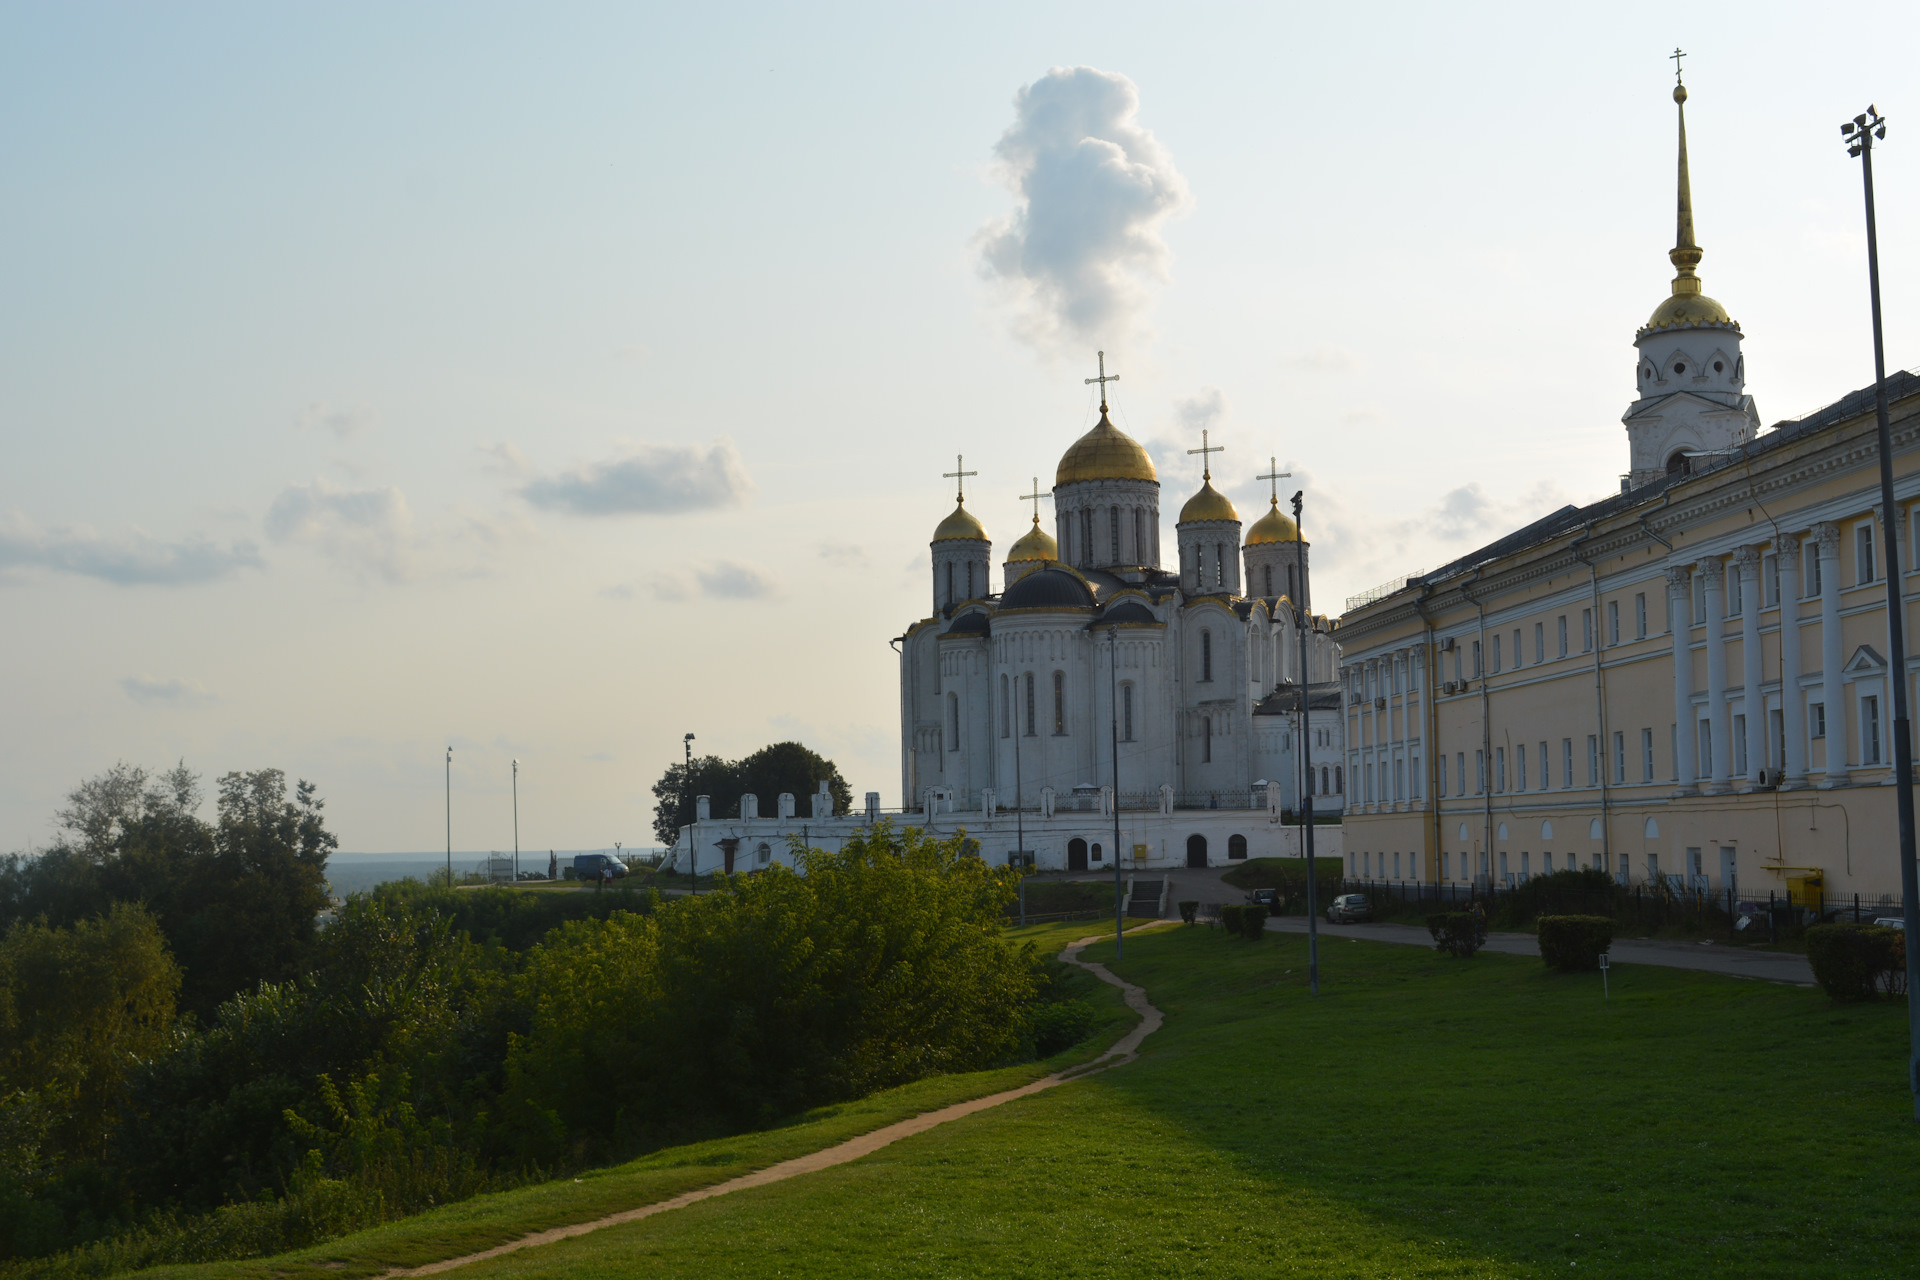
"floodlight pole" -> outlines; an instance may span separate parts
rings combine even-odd
[[[1875,400],[1884,539],[1887,561],[1887,614],[1899,850],[1902,887],[1909,1015],[1909,1087],[1914,1097],[1915,1118],[1920,1121],[1920,945],[1920,867],[1916,867],[1915,816],[1912,743],[1910,738],[1905,637],[1905,601],[1899,555],[1888,400],[1886,381],[1878,266],[1876,214],[1871,162],[1874,141],[1885,138],[1885,119],[1870,105],[1867,112],[1840,126],[1851,156],[1862,158],[1872,332],[1875,368]]]
[[[1299,600],[1294,603],[1299,639],[1303,777],[1311,779],[1311,738],[1308,702],[1309,681],[1307,628],[1308,608],[1307,581],[1304,560],[1304,535],[1301,523],[1304,491],[1296,491],[1292,499],[1295,526]],[[1306,861],[1309,958],[1308,971],[1310,994],[1318,995],[1318,982],[1316,865],[1313,836],[1313,802],[1310,784],[1302,788],[1298,800],[1302,811],[1303,852]]]
[[[1117,623],[1109,626],[1110,646],[1110,712],[1112,759],[1114,835],[1113,858],[1116,911],[1116,961],[1121,959],[1124,927],[1122,914],[1119,798],[1117,692]]]
[[[446,881],[450,890],[453,885],[451,870],[451,821],[450,798],[450,770],[452,750],[449,744],[446,750],[445,760],[446,780],[445,794],[446,799]]]
[[[517,784],[518,764],[517,758],[512,761],[512,778],[514,838],[514,879],[517,886],[520,873],[519,856],[517,810]]]

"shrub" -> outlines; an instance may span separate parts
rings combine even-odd
[[[1044,1003],[1035,1007],[1032,1016],[1035,1056],[1044,1059],[1077,1045],[1091,1034],[1095,1019],[1094,1010],[1085,1000]]]
[[[1223,929],[1231,936],[1239,936],[1242,932],[1242,921],[1246,908],[1239,904],[1223,904],[1219,910],[1220,923]]]
[[[1471,958],[1486,941],[1486,925],[1483,917],[1473,912],[1451,912],[1435,914],[1428,917],[1428,927],[1438,949],[1458,958]]]
[[[1264,932],[1268,912],[1265,904],[1228,904],[1220,907],[1220,921],[1228,933],[1250,940],[1258,940]]]
[[[1189,926],[1195,922],[1199,904],[1197,900],[1181,901],[1178,905],[1181,919]]]
[[[1869,1001],[1880,990],[1892,991],[1899,981],[1890,970],[1903,974],[1905,961],[1903,932],[1891,928],[1845,924],[1829,924],[1810,927],[1806,934],[1807,954],[1817,981],[1832,999],[1839,1002]]]
[[[1584,915],[1544,915],[1538,918],[1538,943],[1541,956],[1548,966],[1564,971],[1590,971],[1598,969],[1600,956],[1609,950],[1613,936],[1613,920],[1607,917]]]

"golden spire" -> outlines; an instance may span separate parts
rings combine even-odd
[[[1694,271],[1704,254],[1695,241],[1685,126],[1684,105],[1688,95],[1680,76],[1680,59],[1686,55],[1677,47],[1671,58],[1676,61],[1676,86],[1672,94],[1678,110],[1678,149],[1676,245],[1668,255],[1678,272],[1672,283],[1672,295],[1700,294],[1702,285]]]

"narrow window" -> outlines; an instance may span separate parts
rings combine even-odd
[[[1692,577],[1692,593],[1690,622],[1693,626],[1703,624],[1706,617],[1706,582],[1704,573],[1695,572]]]
[[[1593,652],[1595,639],[1594,624],[1594,618],[1592,608],[1582,610],[1582,625],[1583,647],[1582,652]]]
[[[1544,624],[1537,621],[1534,625],[1534,640],[1535,660],[1536,664],[1545,662]]]
[[[1744,600],[1743,596],[1744,574],[1736,568],[1726,575],[1727,589],[1727,611],[1726,616],[1730,618],[1740,616],[1744,613]]]
[[[1064,735],[1066,732],[1064,700],[1064,673],[1056,670],[1053,674],[1053,710],[1054,726],[1053,731],[1055,735]]]
[[[1879,698],[1875,696],[1865,696],[1860,699],[1862,764],[1877,765],[1881,763],[1881,737],[1879,711]]]
[[[1483,674],[1482,665],[1482,650],[1480,641],[1476,640],[1472,642],[1472,665],[1473,675],[1476,679]]]
[[[1446,798],[1448,793],[1447,784],[1447,772],[1443,755],[1437,778],[1437,796],[1442,799]]]
[[[1648,623],[1647,600],[1645,593],[1637,593],[1635,597],[1635,631],[1636,639],[1646,639],[1648,632]]]
[[[1120,554],[1120,526],[1119,509],[1116,505],[1110,508],[1110,563],[1119,564],[1121,559]]]
[[[1749,764],[1746,735],[1746,726],[1747,718],[1745,714],[1735,714],[1732,718],[1733,773],[1737,776],[1746,776]]]
[[[1600,786],[1600,749],[1598,735],[1588,735],[1587,739],[1588,755],[1588,786],[1595,787]]]
[[[1855,530],[1856,585],[1872,583],[1875,579],[1875,564],[1873,534],[1873,526],[1869,523],[1861,523]]]
[[[967,565],[967,598],[972,599],[976,598],[974,571],[975,565],[970,560]]]
[[[958,751],[960,747],[960,715],[957,694],[949,692],[948,697],[949,745],[949,751]]]
[[[1211,762],[1211,717],[1203,717],[1203,762]]]
[[[1564,658],[1568,656],[1568,624],[1566,615],[1560,615],[1557,620],[1558,658]]]
[[[1093,525],[1093,510],[1089,508],[1081,511],[1082,539],[1082,554],[1083,564],[1088,567],[1092,566],[1092,548],[1094,544]]]
[[[1202,666],[1201,681],[1206,682],[1211,681],[1211,638],[1210,631],[1203,630],[1201,634],[1201,652]]]
[[[1826,732],[1824,703],[1810,703],[1808,718],[1811,739],[1824,739]]]
[[[1336,766],[1334,772],[1334,788],[1335,794],[1343,794],[1343,771],[1341,766]]]
[[[1641,745],[1642,749],[1643,782],[1652,782],[1654,778],[1654,765],[1653,732],[1651,728],[1643,728]]]
[[[1139,508],[1135,508],[1133,514],[1135,557],[1136,563],[1143,565],[1147,563],[1147,555],[1146,538],[1144,532],[1144,512]]]
[[[1621,641],[1619,610],[1617,601],[1608,601],[1607,605],[1608,627],[1608,645],[1617,646]]]
[[[1024,676],[1025,688],[1025,736],[1035,736],[1035,681],[1033,673],[1029,672]]]
[[[1563,789],[1571,788],[1574,784],[1573,751],[1573,739],[1564,737],[1562,744],[1563,774]]]
[[[1300,603],[1300,596],[1297,590],[1296,575],[1297,565],[1289,564],[1287,568],[1287,585],[1289,599],[1298,607]]]
[[[1263,594],[1269,598],[1273,597],[1272,565],[1263,565]]]
[[[1459,752],[1456,757],[1457,763],[1457,793],[1463,796],[1467,794],[1465,752]]]
[[[1504,747],[1494,747],[1494,785],[1496,794],[1504,793],[1506,789],[1506,768]]]
[[[1216,572],[1215,583],[1217,587],[1224,587],[1224,545],[1215,543],[1215,566]]]
[[[1699,720],[1697,741],[1698,747],[1697,776],[1710,779],[1713,775],[1712,719]]]
[[[1497,632],[1492,638],[1491,661],[1491,671],[1496,674],[1502,671],[1502,638]]]
[[[1129,741],[1134,741],[1133,712],[1133,699],[1134,687],[1130,684],[1122,686],[1123,717],[1124,721],[1124,740]]]
[[[1010,726],[1011,712],[1007,677],[1003,674],[1000,678],[1000,709],[1000,735],[1003,739],[1009,737],[1011,730]]]
[[[944,603],[949,606],[953,605],[955,598],[955,576],[953,563],[949,562],[946,566],[946,591]]]
[[[1551,784],[1550,777],[1548,742],[1539,742],[1539,765],[1540,789],[1544,790],[1550,788]]]
[[[1524,746],[1516,749],[1515,756],[1515,791],[1524,793],[1527,789],[1527,754]]]
[[[1780,604],[1778,556],[1774,553],[1766,553],[1762,560],[1762,577],[1764,605],[1769,608]]]
[[[1804,548],[1805,568],[1803,575],[1803,596],[1810,598],[1818,595],[1822,592],[1821,567],[1818,544],[1810,539]]]
[[[1475,789],[1475,794],[1484,794],[1486,789],[1485,757],[1483,750],[1476,750],[1475,755],[1476,782]]]

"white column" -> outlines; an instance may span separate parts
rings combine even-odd
[[[1682,793],[1694,792],[1697,757],[1696,720],[1693,704],[1693,666],[1690,649],[1691,627],[1691,594],[1689,567],[1677,564],[1666,569],[1668,622],[1671,635],[1674,689],[1675,739],[1677,788]]]
[[[1782,660],[1782,693],[1785,788],[1795,789],[1806,785],[1806,734],[1803,696],[1799,683],[1802,667],[1799,618],[1800,602],[1800,562],[1801,544],[1797,535],[1784,535],[1776,542],[1780,595],[1780,641]]]
[[[1726,712],[1726,659],[1724,637],[1724,563],[1716,558],[1700,563],[1699,570],[1705,580],[1705,614],[1708,691],[1707,716],[1711,752],[1709,794],[1722,794],[1730,789],[1730,762],[1729,719]],[[1609,744],[1601,743],[1604,752]]]
[[[1745,729],[1748,785],[1757,788],[1767,757],[1765,728],[1767,719],[1762,683],[1760,614],[1763,601],[1759,571],[1761,552],[1757,544],[1738,548],[1733,559],[1739,573],[1742,605],[1743,680],[1746,724]]]
[[[1836,524],[1828,522],[1816,526],[1813,532],[1819,563],[1821,590],[1823,701],[1825,705],[1825,738],[1827,757],[1824,786],[1847,786],[1847,719],[1842,690],[1841,675],[1844,661],[1840,620],[1840,578],[1839,559],[1840,531]]]

